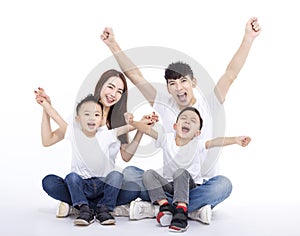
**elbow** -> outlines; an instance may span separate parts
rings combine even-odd
[[[51,145],[47,142],[42,142],[42,145],[45,147],[49,147]]]

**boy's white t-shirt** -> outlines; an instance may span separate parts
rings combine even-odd
[[[203,179],[201,173],[201,160],[200,156],[203,155],[203,145],[199,145],[199,141],[193,138],[190,142],[183,146],[178,146],[176,145],[174,133],[165,133],[162,131],[158,131],[158,137],[155,143],[156,147],[162,148],[163,152],[163,175],[169,182],[173,181],[173,176],[174,172],[180,168],[186,169],[189,172],[196,184],[203,184]]]
[[[203,126],[201,130],[201,134],[194,139],[199,141],[199,145],[202,145],[201,149],[203,150],[201,157],[202,168],[201,173],[202,171],[203,178],[208,179],[218,174],[219,170],[218,162],[219,148],[210,149],[210,150],[205,149],[205,142],[217,136],[224,136],[224,133],[217,132],[216,128],[219,118],[222,123],[225,118],[222,117],[222,104],[219,103],[214,93],[213,92],[204,98],[198,91],[194,90],[194,94],[196,99],[196,103],[192,106],[199,111],[203,120]],[[153,107],[159,114],[163,124],[163,128],[166,133],[173,132],[175,135],[175,131],[173,128],[173,124],[175,123],[180,110],[176,102],[173,97],[169,95],[164,92],[157,91],[156,96]]]
[[[115,169],[115,159],[120,149],[120,142],[117,138],[116,131],[115,129],[107,130],[109,129],[105,126],[98,129],[96,135],[93,137],[88,137],[82,132],[81,128],[76,125],[68,125],[65,136],[66,140],[67,139],[71,142],[72,148],[71,171],[76,173],[80,175],[83,179],[94,177],[104,177],[110,172]]]

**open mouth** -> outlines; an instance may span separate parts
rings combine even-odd
[[[94,129],[96,125],[95,123],[89,123],[87,124],[90,129]]]
[[[180,102],[185,102],[187,99],[187,93],[184,92],[184,93],[177,94],[177,96]]]
[[[190,128],[188,127],[182,127],[182,132],[184,133],[188,133],[190,130]]]

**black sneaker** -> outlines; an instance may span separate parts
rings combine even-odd
[[[83,205],[82,207],[81,205],[79,212],[79,216],[75,219],[74,224],[80,226],[86,226],[94,222],[94,216],[93,212],[87,205]]]
[[[107,206],[101,205],[103,206],[97,207],[96,212],[96,219],[100,224],[105,225],[114,225],[116,221],[115,220],[113,216],[111,215],[110,211]]]
[[[188,226],[188,219],[187,212],[186,212],[181,208],[175,208],[173,217],[171,223],[169,227],[169,231],[174,232],[183,232],[187,230]]]
[[[158,223],[162,226],[165,227],[165,226],[169,226],[173,216],[174,210],[174,209],[173,205],[169,204],[165,204],[160,206],[159,211],[156,218]]]

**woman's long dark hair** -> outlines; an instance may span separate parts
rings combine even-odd
[[[124,88],[123,93],[119,101],[115,104],[110,107],[109,112],[107,118],[107,123],[108,129],[111,129],[119,127],[127,124],[124,117],[124,113],[127,112],[127,107],[128,89],[126,79],[123,73],[113,69],[110,69],[102,74],[95,87],[94,94],[95,98],[100,102],[100,93],[103,87],[103,86],[108,79],[112,77],[118,77],[122,80],[124,84]],[[122,144],[127,143],[128,143],[128,134],[123,134],[125,135],[121,135],[117,138],[121,141]]]

